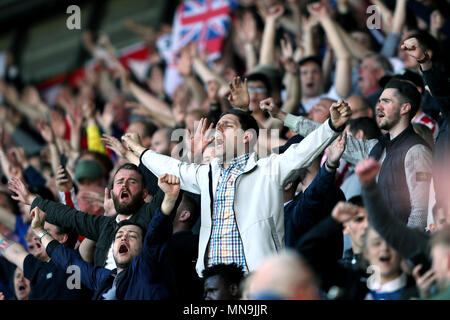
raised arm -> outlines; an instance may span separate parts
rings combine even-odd
[[[260,105],[261,109],[268,111],[270,115],[284,122],[284,125],[296,132],[305,137],[318,128],[321,124],[308,119],[302,116],[295,116],[291,114],[286,114],[273,104],[264,104]],[[347,161],[355,164],[359,161],[369,156],[371,150],[379,140],[375,139],[367,140],[355,138],[351,136],[347,136],[347,146],[342,157]],[[339,99],[338,104],[344,103]]]
[[[428,238],[426,234],[416,229],[409,228],[393,215],[391,210],[384,200],[378,185],[374,181],[382,165],[371,158],[360,161],[356,166],[355,171],[361,181],[362,187],[362,196],[368,215],[370,225],[385,239],[387,243],[400,253],[405,259],[416,253],[418,249],[428,252]]]
[[[279,18],[283,15],[284,11],[284,7],[281,5],[277,5],[270,8],[266,14],[265,23],[260,51],[259,64],[275,64],[275,38],[277,22]],[[260,7],[263,8],[263,6]]]
[[[337,103],[333,103],[330,109],[330,119],[303,139],[300,143],[294,144],[286,151],[280,155],[273,155],[268,158],[271,165],[271,170],[274,170],[274,178],[279,179],[278,181],[282,186],[285,180],[291,173],[294,170],[309,166],[313,160],[317,158],[321,153],[343,130],[346,123],[351,115],[351,110],[349,106],[341,101]]]
[[[42,198],[30,193],[29,191],[21,180],[13,178],[9,182],[9,188],[15,195],[12,196],[13,199],[31,206],[31,209],[38,207],[47,213],[46,218],[48,222],[59,226],[69,228],[73,230],[78,234],[96,241],[100,233],[101,228],[107,217],[91,215],[74,209],[72,207],[55,202],[43,199]]]
[[[336,67],[335,81],[334,84],[338,95],[343,98],[347,98],[350,93],[351,87],[351,55],[350,51],[346,46],[335,26],[337,23],[333,21],[326,8],[323,4],[316,4],[308,6],[309,12],[319,20],[334,51],[337,60]]]
[[[29,254],[22,245],[16,242],[9,239],[4,235],[0,232],[0,254],[4,257],[10,262],[14,264],[22,270],[23,270],[23,264],[26,257]]]
[[[46,213],[38,208],[34,208],[31,212],[32,219],[31,226],[34,234],[38,237],[40,242],[46,249],[47,253],[58,266],[59,267],[66,271],[69,266],[74,265],[78,266],[80,269],[81,282],[94,292],[106,274],[110,272],[105,269],[96,267],[93,265],[84,261],[81,257],[79,253],[74,250],[69,248],[55,240],[44,228],[44,224],[46,220]]]
[[[281,47],[282,57],[281,61],[284,67],[285,71],[285,77],[284,81],[286,84],[286,98],[281,108],[282,111],[286,113],[296,113],[299,106],[299,102],[301,97],[301,89],[299,73],[299,65],[295,62],[294,57],[293,47],[291,42],[286,33],[285,38],[281,40]]]
[[[141,163],[145,166],[158,177],[166,173],[178,176],[181,180],[181,189],[198,194],[201,192],[199,181],[199,176],[200,172],[206,166],[202,165],[185,163],[171,157],[163,155],[143,147],[140,143],[137,135],[132,133],[126,133],[121,139],[126,143],[128,148],[137,156],[141,159]]]

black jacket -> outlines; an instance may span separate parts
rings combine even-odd
[[[37,206],[42,210],[46,212],[46,222],[70,229],[82,236],[97,242],[94,255],[94,265],[104,267],[114,236],[114,232],[117,224],[115,217],[99,216],[89,214],[76,210],[69,206],[37,197],[33,202],[31,206],[31,210]],[[153,198],[151,202],[143,205],[130,219],[130,221],[136,222],[143,226],[147,226],[151,220],[157,208],[160,208],[165,193],[159,188],[158,191]]]

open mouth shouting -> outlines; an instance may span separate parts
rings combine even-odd
[[[122,200],[130,200],[131,198],[131,194],[125,189],[123,190],[122,190],[119,196],[119,199]]]
[[[21,293],[25,292],[25,291],[27,288],[28,287],[24,284],[20,284],[17,289],[18,289],[18,292]]]
[[[129,249],[126,243],[124,242],[122,243],[121,243],[118,251],[119,255],[124,255],[128,253]]]
[[[380,255],[379,260],[381,264],[386,264],[388,265],[390,263],[391,259],[391,255],[387,255],[389,254],[381,256]]]

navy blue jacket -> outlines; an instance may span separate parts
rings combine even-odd
[[[331,214],[333,208],[340,200],[345,201],[345,197],[341,189],[335,185],[335,172],[328,172],[323,165],[312,182],[305,191],[285,206],[284,210],[285,220],[285,243],[287,247],[294,248],[298,240],[314,226],[322,220]]]
[[[158,208],[149,224],[143,243],[143,247],[141,252],[138,256],[134,258],[129,267],[121,272],[120,276],[121,280],[117,283],[116,294],[117,300],[164,300],[169,298],[169,292],[173,282],[168,266],[164,263],[165,259],[167,242],[172,234],[172,222],[169,216],[164,215]],[[102,295],[110,289],[112,285],[112,280],[109,285],[105,286],[105,282],[114,277],[118,269],[111,270],[88,263],[83,260],[77,251],[69,249],[55,241],[51,241],[47,247],[47,253],[58,266],[65,269],[70,265],[76,265],[80,268],[81,274],[81,282],[91,290],[95,291],[94,298],[98,299],[102,299]]]

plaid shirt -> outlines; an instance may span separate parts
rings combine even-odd
[[[227,169],[221,168],[221,173],[216,191],[212,220],[212,231],[209,248],[208,257],[208,266],[221,263],[227,264],[234,263],[243,267],[244,271],[248,271],[244,255],[244,251],[242,241],[239,232],[235,217],[234,207],[235,187],[236,180],[243,172],[249,158],[249,153],[241,156],[234,158],[229,165]]]

